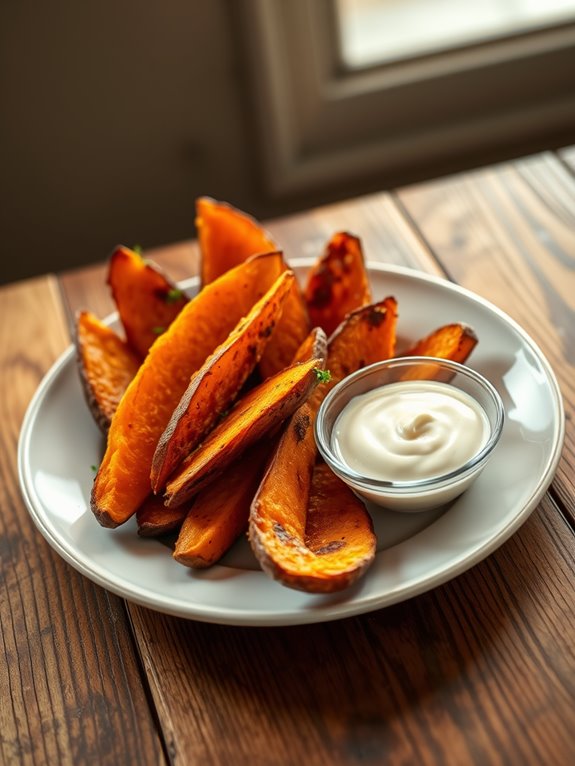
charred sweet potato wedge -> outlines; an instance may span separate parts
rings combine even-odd
[[[304,295],[312,325],[321,326],[329,336],[343,320],[348,313],[361,306],[371,302],[371,291],[365,267],[360,240],[351,234],[342,232],[334,235],[328,243],[324,253],[310,270],[304,291]]]
[[[159,335],[164,332],[189,299],[163,273],[159,267],[145,260],[137,253],[125,247],[117,247],[110,258],[107,279],[130,347],[142,358],[147,354],[149,348]]]
[[[151,493],[136,512],[136,516],[138,531],[138,535],[142,537],[160,537],[164,535],[176,532],[180,529],[188,511],[188,507],[184,505],[176,509],[169,509],[164,506],[162,498]]]
[[[235,462],[229,468],[221,479],[212,483],[198,494],[187,513],[176,543],[173,556],[179,563],[192,568],[206,568],[217,562],[247,528],[249,515],[250,504],[261,479],[270,449],[269,441],[265,438],[247,451]],[[173,509],[165,509],[169,512],[177,513],[181,507]]]
[[[196,200],[196,225],[201,255],[201,266],[200,270],[201,282],[204,287],[231,268],[235,267],[252,255],[276,251],[278,248],[272,238],[254,218],[230,205],[207,197],[202,197]]]
[[[461,363],[465,362],[478,342],[477,336],[471,327],[462,323],[454,323],[440,327],[405,351],[400,355],[405,356],[430,356],[447,359]]]
[[[166,486],[165,500],[167,507],[175,507],[186,501],[218,476],[251,445],[291,415],[309,395],[318,382],[318,369],[323,369],[325,359],[312,359],[306,362],[294,364],[259,385],[238,401],[226,418],[211,432],[205,440],[183,463],[180,469],[171,477]]]
[[[300,519],[298,524],[292,525],[281,495],[274,497],[279,487],[270,469],[262,483],[263,490],[252,508],[254,523],[258,530],[251,540],[257,557],[265,572],[289,587],[313,593],[332,593],[349,587],[365,572],[374,559],[376,550],[376,539],[371,518],[364,505],[344,483],[322,461],[314,466],[304,528]],[[274,486],[269,494],[265,489],[270,482]],[[264,508],[261,504],[264,496],[268,505]]]
[[[295,279],[293,272],[285,270],[246,316],[192,377],[188,386],[158,442],[152,462],[151,483],[153,491],[157,493],[163,488],[168,477],[197,445],[206,433],[213,427],[224,411],[228,409],[259,360],[281,314],[284,302]]]
[[[404,356],[427,356],[451,360],[461,363],[465,362],[478,342],[478,338],[472,328],[464,324],[454,323],[439,328],[421,340],[401,355]],[[449,380],[452,376],[452,372],[442,371],[431,363],[429,365],[421,366],[416,370],[404,371],[400,376],[401,380],[423,379],[429,377],[439,380]]]
[[[318,457],[313,431],[315,418],[323,399],[329,390],[349,374],[367,365],[394,356],[398,304],[390,297],[379,303],[363,307],[352,312],[329,339],[327,365],[332,381],[315,389],[309,399],[294,413],[282,434],[265,476],[252,503],[249,524],[249,538],[252,549],[266,572],[288,586],[315,592],[335,591],[348,586],[367,568],[376,551],[369,517],[360,502],[350,499],[346,490],[322,471],[313,473]],[[363,540],[355,539],[344,554],[345,564],[336,572],[333,557],[323,558],[326,543],[316,545],[319,535],[315,530],[321,529],[324,539],[337,540],[337,532],[349,523],[350,528],[358,522],[358,534]],[[341,514],[350,513],[349,519],[338,519],[338,506],[311,501],[311,497],[322,497],[326,487],[334,493],[334,499],[342,503]],[[312,506],[315,519],[308,540],[306,534]],[[324,520],[320,516],[322,511],[327,514]]]
[[[89,410],[103,433],[108,433],[111,420],[127,387],[137,372],[140,362],[137,356],[117,334],[90,312],[82,311],[77,314],[75,321],[75,342],[78,366],[84,394]]]
[[[135,513],[150,492],[150,474],[153,457],[158,441],[189,383],[192,374],[198,370],[207,358],[226,338],[241,318],[245,316],[284,270],[283,258],[278,252],[251,259],[226,273],[202,290],[184,308],[165,332],[156,340],[121,400],[109,430],[106,450],[92,488],[91,507],[102,526],[114,527],[122,523]]]

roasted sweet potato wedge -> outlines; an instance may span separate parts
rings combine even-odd
[[[166,508],[161,497],[151,494],[137,510],[136,515],[138,530],[138,534],[142,537],[158,537],[178,531],[182,525],[188,511],[188,506],[182,506],[176,509],[170,509]]]
[[[304,295],[312,325],[321,326],[329,336],[343,320],[348,313],[361,306],[371,302],[371,291],[365,267],[360,240],[351,234],[343,232],[334,235],[328,243],[324,253],[310,270],[304,291]]]
[[[144,501],[150,491],[150,470],[157,443],[189,383],[191,375],[199,369],[206,359],[225,339],[241,318],[245,316],[284,270],[282,254],[275,253],[251,259],[226,273],[206,287],[187,304],[165,332],[155,342],[121,400],[109,430],[107,448],[92,488],[91,505],[93,512],[103,526],[113,527],[126,521]]]
[[[110,426],[110,422],[127,387],[137,372],[140,362],[137,356],[117,334],[90,312],[82,311],[77,314],[75,321],[75,342],[78,366],[84,394],[91,414],[103,433],[107,433]]]
[[[157,493],[163,488],[168,477],[214,425],[223,413],[228,409],[259,360],[281,314],[284,302],[295,279],[293,272],[285,270],[245,318],[241,320],[228,337],[213,353],[193,376],[158,443],[153,458],[151,474],[152,490]]]
[[[194,568],[203,568],[213,565],[223,556],[235,541],[247,529],[250,505],[263,474],[270,449],[268,439],[264,437],[230,466],[223,477],[211,484],[198,494],[187,513],[178,537],[173,555],[179,563]],[[179,508],[165,510],[169,512],[177,513]]]
[[[226,203],[219,202],[207,197],[201,197],[196,202],[196,223],[201,254],[201,281],[204,286],[232,267],[237,265],[256,253],[264,253],[277,250],[277,246],[269,234],[254,218]],[[290,364],[294,354],[311,329],[307,308],[299,285],[294,281],[274,335],[267,347],[260,363],[260,372],[264,378],[275,374]]]
[[[314,466],[304,528],[300,520],[294,525],[281,496],[275,498],[272,508],[266,507],[264,514],[265,519],[259,517],[259,504],[255,506],[254,515],[258,522],[258,533],[252,537],[252,544],[262,568],[271,576],[289,587],[313,593],[329,593],[339,591],[350,586],[362,575],[374,560],[376,549],[376,540],[371,519],[363,504],[345,484],[322,461]],[[271,483],[276,492],[280,488],[273,475],[268,472],[263,481],[263,490]],[[267,495],[268,502],[274,500],[273,495]],[[258,504],[263,495],[259,495]]]
[[[324,397],[331,388],[349,374],[362,367],[392,356],[394,352],[397,315],[397,302],[391,297],[377,304],[365,306],[351,313],[329,339],[327,367],[331,374],[331,381],[315,390],[307,401],[295,412],[282,434],[265,476],[252,503],[249,524],[249,540],[255,554],[265,571],[288,586],[315,592],[335,591],[348,586],[366,569],[374,555],[375,549],[369,516],[359,501],[351,500],[346,490],[322,471],[314,475],[317,453],[313,430],[315,418]],[[326,539],[337,540],[337,531],[349,523],[358,523],[358,533],[364,540],[355,539],[344,555],[345,565],[336,572],[332,558],[317,553],[323,546],[316,544],[319,528]],[[326,486],[342,501],[342,513],[349,513],[349,519],[337,520],[336,507],[313,501],[315,518],[308,542],[306,532],[310,511],[310,497],[321,497]],[[329,515],[324,519],[320,519],[321,508]],[[338,574],[330,579],[330,573]],[[317,480],[319,487],[312,486]]]
[[[290,364],[295,354],[308,335],[311,329],[309,318],[301,290],[296,280],[294,280],[275,331],[264,351],[259,367],[260,372],[263,378],[271,377]]]
[[[186,501],[218,476],[251,445],[292,414],[309,395],[318,382],[317,369],[323,369],[325,359],[312,358],[306,362],[294,364],[259,385],[238,401],[226,418],[212,431],[201,445],[183,462],[182,466],[171,478],[166,485],[165,502],[168,507],[175,507]]]
[[[278,249],[272,238],[254,218],[228,204],[206,197],[202,197],[196,200],[196,225],[201,255],[201,267],[200,272],[202,285],[206,285],[231,268],[236,266],[252,255],[274,251]]]
[[[478,342],[478,338],[472,328],[462,323],[454,323],[439,328],[418,342],[402,354],[402,356],[426,356],[452,360],[461,363],[465,362]],[[442,372],[431,364],[429,366],[421,367],[416,371],[405,372],[401,373],[401,380],[430,377],[440,380],[445,378],[447,380],[451,377],[451,373]]]
[[[476,345],[478,341],[477,335],[471,327],[462,323],[453,323],[441,327],[419,341],[401,354],[403,356],[430,356],[448,359],[461,363],[465,362]]]
[[[164,332],[181,310],[188,300],[184,293],[162,273],[159,267],[145,260],[137,253],[125,247],[117,247],[110,259],[107,279],[126,334],[127,343],[142,359],[147,353],[149,348],[159,335]]]

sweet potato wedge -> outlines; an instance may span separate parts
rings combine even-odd
[[[237,265],[256,253],[264,253],[277,250],[277,246],[269,234],[254,218],[226,203],[216,201],[206,196],[196,200],[196,223],[201,255],[201,281],[204,286],[232,267]],[[294,281],[275,332],[263,355],[259,367],[263,378],[273,375],[290,364],[294,354],[311,329],[307,308],[299,285]]]
[[[266,525],[261,527],[252,541],[257,558],[265,572],[289,587],[313,593],[331,593],[347,588],[363,575],[374,559],[376,550],[376,540],[371,519],[363,504],[346,485],[330,469],[325,463],[319,462],[314,467],[304,529],[302,534],[302,524],[283,526],[283,513],[276,518],[268,516]],[[274,477],[267,474],[263,483],[271,482],[278,488]],[[276,501],[282,503],[284,498],[278,497]]]
[[[448,359],[461,363],[465,362],[478,341],[475,331],[468,325],[461,323],[452,323],[441,327],[416,343],[400,355],[405,356],[430,356]]]
[[[156,340],[120,402],[109,431],[106,451],[92,487],[91,508],[102,526],[114,527],[124,522],[135,512],[150,492],[150,472],[156,445],[189,383],[191,375],[199,369],[206,359],[225,339],[241,318],[245,316],[284,270],[281,253],[273,253],[251,259],[226,273],[206,287],[187,304],[165,332]]]
[[[259,385],[238,401],[226,418],[212,431],[201,445],[183,463],[180,469],[174,473],[166,485],[165,500],[167,507],[175,507],[185,502],[224,471],[246,449],[292,414],[309,395],[318,382],[317,370],[322,369],[326,360],[312,358],[306,362],[294,364]]]
[[[250,504],[263,474],[270,447],[268,439],[264,437],[230,466],[220,481],[215,481],[198,494],[188,511],[178,537],[173,555],[174,559],[186,566],[194,568],[205,568],[216,563],[247,528],[249,515]],[[168,512],[177,513],[181,507],[167,510]]]
[[[272,238],[254,218],[228,204],[206,197],[196,199],[196,225],[201,255],[201,264],[200,273],[202,286],[205,286],[231,268],[236,266],[252,255],[274,251],[278,249]]]
[[[334,235],[329,241],[323,254],[309,272],[304,291],[304,295],[312,325],[321,326],[329,336],[352,310],[371,302],[371,291],[365,267],[360,240],[351,234],[342,232]]]
[[[168,509],[164,506],[162,497],[150,494],[136,512],[136,517],[138,529],[138,535],[142,537],[160,537],[167,534],[177,532],[182,525],[188,511],[188,506],[184,505],[176,509]]]
[[[111,420],[127,387],[137,372],[140,362],[137,356],[117,334],[90,312],[82,311],[76,315],[74,333],[78,367],[84,395],[91,414],[103,433],[108,433]]]
[[[163,333],[187,302],[188,298],[163,273],[159,267],[145,260],[137,253],[125,247],[117,247],[110,258],[107,279],[126,334],[127,343],[142,358],[146,355],[149,348],[159,335]]]
[[[206,433],[213,427],[224,411],[228,409],[259,360],[281,314],[283,305],[295,278],[293,272],[285,271],[277,279],[267,292],[253,307],[248,315],[240,321],[228,337],[213,353],[192,377],[188,386],[159,440],[153,457],[151,473],[152,490],[157,493],[163,488],[168,477],[197,445]]]
[[[402,353],[401,356],[427,356],[447,359],[461,363],[465,362],[478,342],[477,336],[471,327],[462,323],[454,323],[440,327]],[[408,374],[404,372],[401,376],[403,380],[407,379],[422,378],[430,375],[437,378],[441,378],[441,373],[431,367],[421,367],[418,372],[412,371]]]
[[[290,364],[295,354],[308,335],[311,329],[311,325],[301,290],[296,280],[294,280],[275,331],[264,351],[259,366],[260,373],[264,379],[276,374]]]
[[[248,536],[252,549],[266,572],[288,586],[315,592],[335,591],[347,586],[366,569],[375,551],[369,517],[362,504],[350,500],[338,483],[320,472],[314,475],[317,453],[313,430],[315,418],[326,393],[347,375],[364,366],[394,355],[397,314],[397,302],[391,297],[377,304],[365,306],[352,312],[329,339],[327,366],[332,376],[330,382],[316,389],[305,403],[295,412],[282,434],[265,476],[251,505]],[[324,536],[337,539],[337,530],[347,523],[345,518],[336,522],[337,513],[330,511],[328,505],[314,502],[315,525],[309,539],[312,547],[307,546],[306,533],[310,510],[310,496],[321,495],[327,485],[343,503],[342,514],[348,513],[351,526],[360,518],[358,530],[363,530],[364,541],[357,541],[347,550],[345,566],[330,580],[330,573],[335,572],[332,559],[316,553],[323,547],[313,542],[319,538],[314,529],[322,529]],[[318,516],[322,507],[328,515],[324,521]],[[320,484],[316,490],[313,485],[316,480]]]

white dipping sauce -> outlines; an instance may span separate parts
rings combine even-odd
[[[428,479],[454,471],[479,452],[489,438],[490,428],[487,417],[481,406],[468,394],[447,384],[429,380],[392,383],[355,397],[345,406],[336,421],[332,434],[332,446],[341,461],[366,478],[400,482]]]

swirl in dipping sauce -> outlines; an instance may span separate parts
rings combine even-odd
[[[406,381],[386,385],[354,398],[347,404],[337,419],[332,434],[332,446],[341,461],[362,476],[373,479],[400,482],[423,480],[450,473],[463,465],[480,451],[489,438],[490,428],[487,417],[481,406],[468,394],[447,384],[434,381]]]

